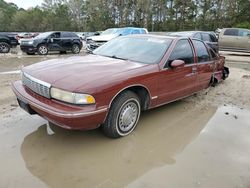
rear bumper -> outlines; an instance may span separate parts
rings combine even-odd
[[[21,45],[20,48],[23,52],[27,52],[34,53],[37,51],[37,48],[33,46],[25,46]]]
[[[38,95],[26,88],[22,85],[21,81],[17,81],[12,84],[12,88],[15,94],[18,99],[20,105],[20,101],[25,103],[36,113],[51,122],[61,127],[68,129],[83,130],[87,130],[94,129],[104,122],[108,109],[109,108],[104,108],[96,109],[94,105],[88,106],[78,106],[70,105],[59,102],[52,99],[48,99],[39,95]],[[34,114],[33,112],[29,114]]]

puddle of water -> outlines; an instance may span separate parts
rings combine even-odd
[[[108,139],[98,130],[86,132],[76,131],[69,131],[53,126],[48,127],[42,119],[37,116],[31,117],[18,109],[12,114],[12,118],[3,119],[1,126],[3,130],[0,134],[0,159],[1,163],[0,174],[0,187],[14,187],[18,186],[25,187],[91,187],[180,187],[235,187],[241,185],[247,185],[250,175],[250,141],[249,137],[250,127],[250,112],[234,107],[225,106],[218,109],[212,108],[205,110],[192,108],[192,104],[179,101],[144,113],[135,132],[131,135],[121,139]]]

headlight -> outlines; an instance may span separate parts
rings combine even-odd
[[[51,93],[51,97],[58,100],[74,104],[94,104],[95,102],[95,100],[93,96],[87,94],[73,93],[59,89],[55,88],[52,87],[50,93]]]
[[[31,44],[29,45],[33,44],[33,41],[29,41],[28,44]]]

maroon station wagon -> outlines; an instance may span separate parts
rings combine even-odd
[[[63,59],[55,59],[42,62],[22,68],[22,80],[14,82],[12,86],[14,92],[21,107],[31,114],[38,114],[54,124],[67,129],[73,129],[88,130],[98,128],[100,125],[106,135],[113,138],[125,136],[131,133],[135,128],[140,117],[141,111],[157,107],[191,95],[200,91],[224,79],[228,76],[229,72],[228,68],[224,67],[225,58],[218,55],[201,41],[197,39],[192,39],[185,37],[174,37],[147,35],[135,35],[122,37],[112,40],[94,51],[93,53],[86,56],[75,56]]]

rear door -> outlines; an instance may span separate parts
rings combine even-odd
[[[73,33],[69,32],[62,32],[62,41],[61,45],[63,50],[71,50],[72,46],[72,42],[74,37],[78,37],[76,36],[74,36]]]
[[[216,37],[216,36],[211,33],[201,33],[202,37],[202,41],[206,42],[206,44],[207,44],[216,52],[218,52],[218,41]]]
[[[197,91],[201,90],[208,87],[213,74],[215,69],[215,62],[214,58],[211,57],[207,47],[205,43],[202,41],[193,39],[193,43],[196,50],[197,61],[198,63],[198,67],[197,72],[198,70],[197,81]]]
[[[186,96],[191,94],[195,92],[196,88],[197,71],[197,65],[194,58],[194,52],[190,40],[186,39],[182,39],[177,42],[166,63],[164,67],[160,72],[159,89],[158,103],[161,104],[169,102]],[[175,60],[183,60],[185,63],[184,67],[175,68],[171,68],[170,64]]]
[[[239,34],[238,38],[239,42],[238,48],[241,50],[246,51],[250,51],[250,30],[244,29],[239,29]]]
[[[238,41],[239,43],[238,38],[239,31],[238,29],[230,28],[231,29],[227,29],[223,30],[219,36],[219,49],[220,47],[223,51],[223,49],[230,50],[230,49],[233,50],[238,48]]]

